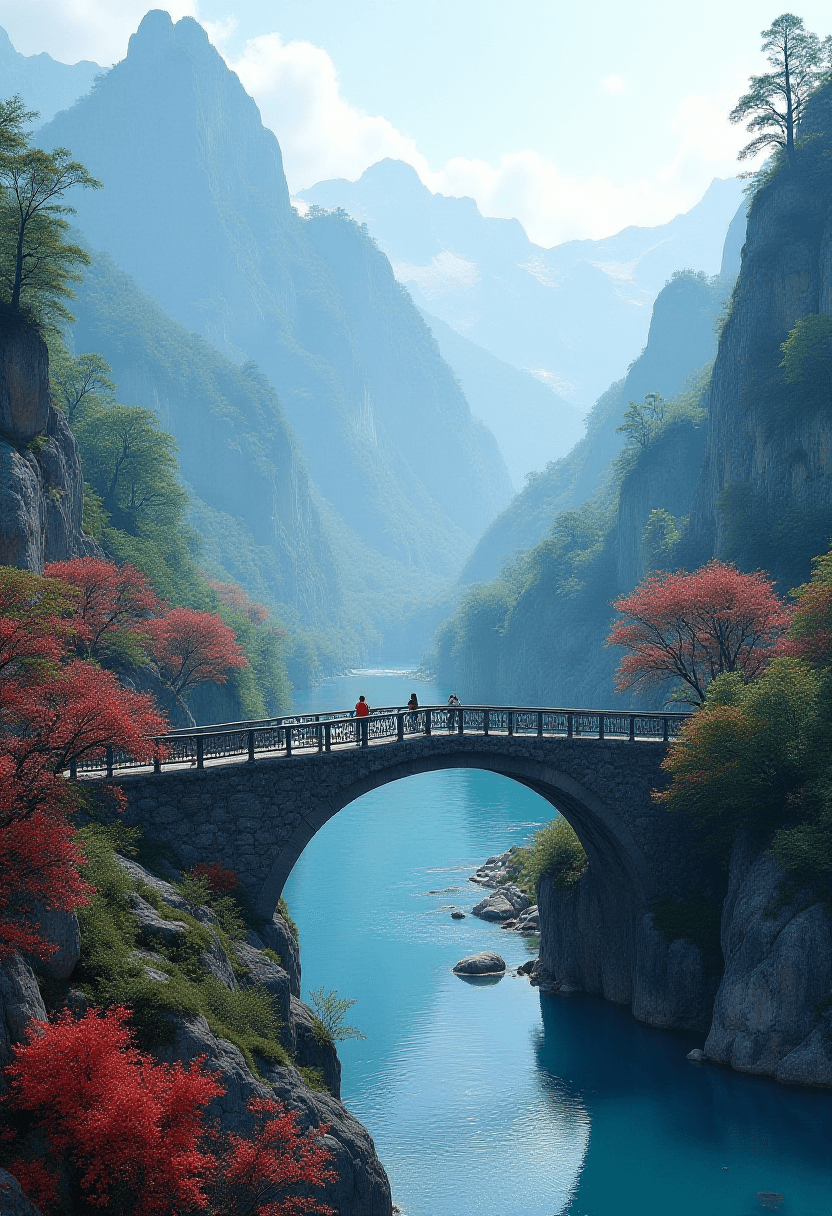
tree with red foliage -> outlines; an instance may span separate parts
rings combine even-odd
[[[69,615],[76,601],[74,590],[53,579],[42,579],[30,572],[0,570],[0,763],[0,956],[20,948],[45,959],[54,950],[27,918],[37,902],[50,909],[69,911],[85,902],[89,888],[77,872],[82,855],[73,843],[67,815],[76,806],[72,787],[61,775],[66,768],[111,746],[151,759],[155,747],[145,736],[161,733],[167,725],[149,698],[119,686],[114,675],[90,663],[69,657],[69,648],[73,643],[73,620]]]
[[[221,582],[209,576],[203,572],[202,577],[204,582],[216,593],[221,604],[225,607],[243,616],[254,624],[262,623],[269,619],[270,613],[269,609],[263,605],[251,599],[241,586],[232,582]]]
[[[89,902],[92,889],[78,871],[84,855],[74,842],[74,829],[64,816],[54,814],[50,808],[39,808],[24,819],[0,815],[0,961],[18,950],[46,961],[58,948],[43,938],[38,921],[33,921],[32,914],[37,904],[52,910],[70,912]]]
[[[757,676],[772,657],[791,620],[791,609],[775,594],[772,581],[762,572],[743,574],[732,565],[713,560],[693,573],[650,574],[632,593],[617,600],[613,607],[626,618],[617,621],[605,644],[624,647],[629,652],[621,662],[616,675],[616,686],[623,692],[638,683],[651,686],[676,678],[688,687],[685,699],[700,705],[704,700],[708,684],[719,674],[737,671],[748,681]]]
[[[100,1016],[93,1010],[77,1021],[65,1010],[50,1024],[33,1024],[28,1042],[14,1048],[14,1062],[8,1069],[11,1110],[29,1114],[46,1143],[48,1158],[37,1160],[35,1172],[26,1160],[13,1161],[9,1168],[27,1192],[47,1213],[60,1205],[62,1174],[65,1170],[73,1208],[79,1199],[112,1212],[141,1212],[153,1216],[203,1211],[207,1208],[206,1184],[215,1169],[214,1155],[200,1147],[205,1106],[223,1090],[196,1060],[189,1067],[161,1065],[134,1047],[126,1024],[130,1011],[115,1007]]]
[[[14,1160],[8,1167],[31,1197],[48,1213],[58,1207],[64,1197],[126,1216],[178,1216],[210,1210],[216,1216],[298,1216],[302,1213],[332,1213],[332,1209],[309,1196],[308,1191],[335,1179],[330,1154],[322,1142],[326,1126],[304,1134],[297,1126],[298,1115],[272,1100],[254,1099],[248,1104],[256,1124],[253,1138],[230,1135],[223,1144],[205,1123],[206,1106],[224,1092],[213,1076],[205,1073],[201,1059],[187,1067],[161,1064],[134,1047],[127,1027],[128,1009],[114,1008],[103,1014],[91,1010],[77,1022],[68,1011],[49,1024],[33,1024],[26,1044],[15,1047],[13,1064],[6,1070],[10,1081],[10,1107],[15,1116],[29,1116],[31,1127],[45,1140],[48,1156]]]
[[[78,639],[77,648],[80,657],[93,659],[104,664],[135,665],[143,660],[149,647],[146,625],[148,617],[159,610],[158,597],[145,575],[128,563],[118,566],[112,562],[88,557],[48,564],[43,571],[47,577],[56,579],[77,589],[78,594],[75,610],[75,627]]]
[[[13,567],[0,567],[0,682],[34,668],[40,670],[44,664],[55,664],[61,660],[74,629],[72,620],[77,604],[77,594],[74,589],[53,579],[46,579],[31,572]]]
[[[338,1177],[328,1164],[333,1158],[320,1141],[329,1129],[323,1124],[311,1134],[303,1135],[298,1126],[298,1113],[270,1099],[253,1099],[247,1104],[256,1121],[254,1135],[246,1139],[231,1133],[219,1163],[219,1186],[215,1196],[220,1216],[299,1216],[303,1213],[335,1213],[333,1209],[308,1195],[286,1194],[295,1188],[318,1187]]]
[[[192,868],[191,872],[194,878],[205,880],[209,890],[217,894],[227,894],[239,887],[239,881],[236,874],[231,870],[224,867],[220,861],[212,863],[196,863]]]
[[[177,697],[197,684],[208,681],[221,684],[226,682],[229,671],[247,666],[247,660],[233,630],[215,614],[182,607],[170,609],[166,614],[147,623],[147,628],[152,640],[152,651],[162,678]]]

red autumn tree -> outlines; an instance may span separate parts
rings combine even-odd
[[[238,888],[239,882],[236,874],[231,870],[223,866],[221,862],[217,861],[212,863],[196,863],[192,868],[191,873],[196,879],[204,878],[209,890],[217,894],[227,894]]]
[[[188,608],[173,608],[163,616],[148,622],[147,628],[152,640],[152,653],[159,667],[161,677],[178,697],[200,682],[225,683],[230,671],[247,666],[247,660],[233,630],[215,614]]]
[[[47,577],[56,579],[77,589],[75,624],[78,639],[77,648],[80,657],[92,658],[103,664],[136,664],[144,658],[149,644],[146,625],[149,616],[159,610],[158,597],[145,575],[128,563],[118,566],[112,562],[93,558],[78,558],[46,565],[44,573]]]
[[[84,856],[73,840],[75,830],[65,818],[41,807],[25,819],[8,818],[0,811],[0,960],[19,950],[46,961],[57,947],[45,940],[31,915],[37,903],[52,910],[70,912],[88,902],[92,890],[78,871]],[[4,776],[0,770],[0,784]]]
[[[73,833],[66,815],[75,807],[72,787],[61,775],[65,768],[110,746],[150,758],[154,748],[145,735],[161,733],[166,725],[149,698],[120,687],[112,673],[72,657],[75,590],[55,580],[8,569],[0,571],[0,848],[0,956],[19,948],[45,959],[54,949],[42,937],[29,916],[38,902],[49,909],[69,911],[85,902],[89,889],[77,870],[82,856],[72,839]]]
[[[312,1198],[308,1191],[334,1179],[330,1155],[322,1141],[326,1126],[305,1134],[297,1127],[297,1114],[270,1100],[255,1099],[248,1104],[256,1124],[252,1138],[231,1135],[223,1142],[205,1125],[205,1107],[224,1091],[197,1059],[188,1067],[163,1065],[135,1048],[126,1025],[129,1010],[115,1007],[102,1015],[93,1010],[77,1021],[66,1011],[50,1024],[34,1024],[27,1043],[14,1049],[14,1062],[9,1068],[11,1111],[28,1116],[47,1150],[19,1157],[8,1166],[30,1196],[49,1214],[66,1198],[122,1216],[176,1216],[209,1211],[215,1216],[298,1216],[302,1213],[332,1213],[332,1209]]]
[[[694,573],[653,574],[647,577],[631,594],[616,601],[613,607],[624,616],[616,623],[605,644],[628,650],[616,673],[616,685],[622,692],[637,684],[653,686],[674,678],[687,686],[687,699],[701,705],[709,682],[721,673],[738,671],[749,681],[761,672],[790,623],[791,609],[775,594],[772,581],[762,572],[743,574],[733,566],[713,559]]]
[[[11,1163],[9,1169],[46,1213],[59,1206],[62,1167],[66,1172],[71,1196],[112,1212],[143,1213],[153,1216],[203,1211],[207,1206],[205,1186],[216,1164],[212,1154],[200,1149],[204,1108],[223,1090],[196,1060],[187,1068],[159,1064],[133,1047],[126,1024],[130,1011],[116,1007],[100,1016],[94,1011],[77,1021],[66,1010],[51,1024],[35,1024],[27,1043],[14,1048],[15,1061],[9,1068],[11,1109],[29,1114],[46,1142],[47,1158],[36,1162],[36,1172],[24,1158]]]
[[[255,624],[265,622],[271,616],[268,608],[252,600],[241,586],[232,582],[221,582],[203,573],[202,577],[204,582],[216,593],[222,605],[240,614]]]
[[[72,620],[77,604],[77,592],[72,588],[53,579],[46,579],[26,570],[0,566],[0,682],[61,660],[74,628]]]
[[[148,736],[162,734],[167,727],[166,719],[158,713],[151,697],[120,686],[113,673],[77,659],[41,678],[4,681],[0,703],[0,735],[3,741],[3,782],[0,791],[0,812],[6,818],[24,818],[40,807],[66,805],[67,791],[61,774],[74,763],[102,754],[108,746],[128,753],[139,759],[152,760],[157,748]]]
[[[298,1128],[298,1113],[270,1099],[252,1099],[248,1105],[256,1124],[253,1136],[244,1138],[232,1134],[220,1159],[218,1172],[219,1186],[214,1196],[220,1216],[299,1216],[303,1213],[333,1214],[335,1210],[308,1195],[298,1194],[296,1188],[318,1187],[338,1177],[328,1164],[333,1158],[320,1141],[329,1129],[324,1124],[306,1136]]]

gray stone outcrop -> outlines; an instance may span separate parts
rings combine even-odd
[[[734,847],[722,923],[722,945],[726,966],[714,1006],[713,1021],[704,1049],[706,1059],[728,1064],[739,1071],[769,1075],[792,1083],[832,1085],[832,1020],[824,1006],[832,997],[832,921],[828,910],[802,892],[784,906],[778,906],[785,873],[771,856],[758,854],[745,837],[739,837]]]
[[[298,998],[292,996],[290,1000],[291,1020],[290,1026],[295,1059],[298,1066],[314,1069],[319,1072],[329,1092],[336,1097],[340,1097],[341,1071],[341,1064],[334,1044],[322,1041],[316,1034],[311,1012]]]
[[[275,952],[281,960],[281,965],[288,973],[291,992],[296,997],[300,997],[301,965],[299,948],[289,925],[279,912],[274,912],[269,920],[264,921],[256,932],[251,930],[247,939],[249,944],[260,950],[267,948]]]
[[[254,1096],[275,1096],[300,1113],[303,1128],[329,1123],[328,1143],[339,1179],[317,1195],[333,1206],[338,1216],[390,1215],[391,1205],[389,1184],[368,1133],[340,1102],[341,1065],[334,1044],[320,1041],[309,1009],[293,994],[293,983],[300,980],[298,949],[287,923],[278,913],[234,946],[235,960],[229,958],[213,928],[218,919],[209,908],[188,903],[172,884],[160,879],[132,859],[116,858],[135,884],[155,890],[163,902],[196,918],[212,933],[212,947],[200,957],[209,974],[230,989],[256,987],[271,994],[281,1026],[281,1041],[297,1067],[273,1067],[263,1060],[256,1060],[263,1081],[254,1077],[238,1048],[214,1036],[203,1018],[175,1019],[175,1041],[153,1052],[160,1060],[187,1062],[204,1053],[208,1070],[217,1071],[226,1092],[214,1101],[207,1115],[217,1119],[222,1133],[248,1134],[254,1122],[245,1104]],[[136,892],[131,897],[131,911],[139,922],[141,939],[150,942],[158,935],[172,941],[186,929],[182,922],[166,921]],[[155,964],[164,960],[152,951],[141,947],[135,952],[149,979],[166,983],[168,977]],[[265,938],[295,963],[295,978],[262,952]],[[299,1070],[314,1069],[329,1092],[312,1092]],[[287,934],[294,952],[288,949]]]
[[[56,949],[47,959],[38,962],[39,969],[56,979],[65,979],[70,976],[80,956],[80,933],[78,919],[74,912],[68,912],[45,907],[42,903],[35,903],[27,920],[36,925],[41,936]]]
[[[669,944],[655,928],[648,908],[636,905],[628,888],[601,884],[591,868],[574,886],[558,892],[553,876],[543,876],[538,883],[538,905],[540,916],[540,973],[549,984],[556,982],[561,991],[592,993],[631,1007],[634,1016],[650,1026],[707,1031],[718,981],[696,945],[682,939]]]
[[[45,1007],[32,967],[19,954],[15,953],[0,963],[0,1093],[4,1093],[7,1087],[1,1071],[12,1061],[12,1047],[26,1041],[28,1028],[33,1021],[45,1021],[47,1016]]]
[[[391,1216],[392,1204],[389,1182],[379,1161],[370,1135],[339,1101],[331,1095],[309,1091],[295,1067],[263,1066],[263,1081],[258,1081],[249,1070],[241,1053],[236,1047],[214,1036],[203,1017],[178,1021],[174,1041],[154,1052],[161,1060],[189,1062],[198,1056],[205,1056],[205,1069],[218,1073],[225,1092],[208,1107],[208,1118],[217,1119],[223,1131],[247,1136],[253,1130],[253,1119],[246,1106],[250,1098],[275,1097],[299,1113],[299,1124],[304,1130],[326,1124],[329,1129],[324,1143],[333,1154],[337,1180],[321,1189],[311,1189],[308,1193],[331,1205],[339,1216]]]
[[[27,1199],[16,1179],[4,1170],[0,1169],[0,1216],[42,1216],[41,1210]]]
[[[472,910],[473,914],[485,920],[498,921],[506,921],[517,917],[529,907],[530,903],[529,899],[519,888],[512,884],[506,884],[474,906]]]
[[[96,544],[82,531],[83,481],[78,447],[64,416],[52,404],[49,387],[48,355],[45,343],[33,327],[6,314],[0,315],[0,565],[12,565],[41,573],[45,562],[101,553]]]

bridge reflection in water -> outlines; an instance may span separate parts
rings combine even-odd
[[[640,713],[590,710],[485,706],[427,706],[414,711],[399,707],[380,708],[360,719],[352,711],[285,717],[175,730],[157,738],[161,753],[152,765],[108,748],[105,755],[72,766],[70,777],[112,776],[119,771],[160,771],[178,767],[204,767],[218,764],[300,753],[327,753],[345,748],[372,747],[437,735],[518,737],[667,742],[677,737],[686,713]]]

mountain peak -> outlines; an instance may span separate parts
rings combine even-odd
[[[198,22],[190,17],[184,17],[174,24],[173,20],[167,10],[153,9],[147,12],[135,33],[130,37],[128,47],[128,57],[137,53],[146,54],[156,52],[166,44],[178,45],[198,54],[212,48],[206,32]]]

